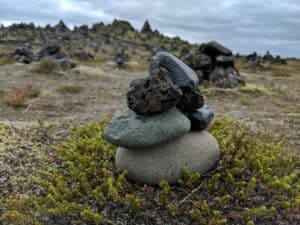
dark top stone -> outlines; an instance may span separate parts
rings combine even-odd
[[[232,51],[229,49],[225,47],[219,43],[215,41],[210,41],[212,42],[209,42],[200,46],[200,50],[201,52],[206,54],[210,56],[226,55],[228,56],[232,55]]]
[[[191,124],[191,129],[194,130],[199,130],[199,131],[203,130],[207,128],[211,122],[214,116],[214,113],[211,107],[206,105],[204,105],[204,106],[189,114],[188,115],[189,120],[190,118]]]
[[[198,85],[199,81],[197,76],[195,72],[188,66],[183,62],[171,54],[166,52],[158,52],[157,54],[152,57],[152,60],[149,67],[149,73],[151,74],[153,70],[162,67],[169,71],[169,76],[174,84],[181,88],[188,88],[191,90],[195,90]]]
[[[169,77],[168,71],[161,67],[157,69],[154,69],[149,77],[140,79],[133,80],[130,85],[129,90],[127,94],[128,107],[133,110],[138,114],[147,115],[151,114],[160,113],[169,109],[175,106],[181,98],[182,94],[182,90],[173,84]]]

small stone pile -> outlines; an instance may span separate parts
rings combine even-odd
[[[240,75],[238,71],[234,66],[235,56],[233,56],[232,51],[215,41],[212,41],[204,44],[201,44],[196,52],[192,52],[188,53],[182,57],[182,60],[189,65],[192,69],[196,71],[200,81],[207,80],[211,81],[213,85],[222,88],[232,88],[245,85],[245,81]]]
[[[180,60],[174,56],[166,52],[158,52],[152,59],[149,68],[149,76],[144,78],[133,80],[130,84],[129,90],[127,94],[128,109],[114,116],[108,125],[105,131],[104,136],[107,141],[115,145],[120,146],[117,150],[116,155],[116,163],[117,167],[126,170],[128,178],[138,182],[149,184],[158,184],[160,180],[166,180],[170,183],[176,183],[183,175],[182,170],[185,166],[192,172],[197,172],[204,173],[211,169],[219,158],[220,154],[218,143],[214,137],[205,130],[212,120],[214,115],[211,107],[204,105],[204,100],[198,89],[199,81],[197,76],[193,70]]]

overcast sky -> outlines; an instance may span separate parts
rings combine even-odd
[[[49,24],[56,24],[58,20],[63,19],[67,25],[71,27],[75,25],[86,24],[90,25],[96,22],[110,23],[115,18],[128,20],[136,29],[140,29],[144,21],[148,19],[152,27],[170,36],[179,36],[189,41],[199,43],[215,40],[219,41],[236,52],[247,53],[255,51],[262,53],[269,50],[274,54],[280,54],[284,56],[295,56],[300,57],[300,0],[163,0],[61,0],[0,0],[0,23],[7,25],[14,22],[34,22],[41,25]]]

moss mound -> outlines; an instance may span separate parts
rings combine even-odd
[[[223,224],[296,224],[299,217],[300,197],[299,158],[287,152],[280,143],[273,143],[269,137],[262,135],[256,138],[243,124],[221,117],[215,120],[211,127],[210,131],[219,141],[222,152],[222,158],[213,170],[202,176],[198,173],[192,174],[184,167],[185,178],[177,185],[171,186],[166,181],[161,181],[159,187],[145,186],[126,181],[125,174],[114,167],[114,159],[115,147],[105,142],[102,137],[104,123],[95,123],[73,130],[69,139],[56,148],[59,158],[58,164],[40,172],[31,179],[41,187],[41,193],[37,195],[26,196],[14,195],[7,199],[4,208],[0,221],[6,224],[115,224],[123,223],[130,224]]]

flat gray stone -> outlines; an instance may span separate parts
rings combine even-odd
[[[193,131],[175,140],[153,148],[147,149],[127,149],[121,147],[117,149],[115,160],[117,167],[127,171],[127,177],[130,179],[140,183],[149,184],[158,184],[160,180],[166,180],[170,183],[175,183],[184,176],[182,170],[185,166],[192,172],[199,172],[203,174],[210,170],[219,159],[220,155],[219,145],[214,137],[206,131],[198,132]]]
[[[109,142],[115,145],[130,148],[141,149],[159,145],[165,142],[170,141],[184,135],[190,130],[191,126],[189,119],[175,108],[169,110],[162,113],[149,116],[145,116],[136,114],[133,110],[128,109],[124,111],[120,114],[115,116],[108,125],[104,133],[104,138]]]

